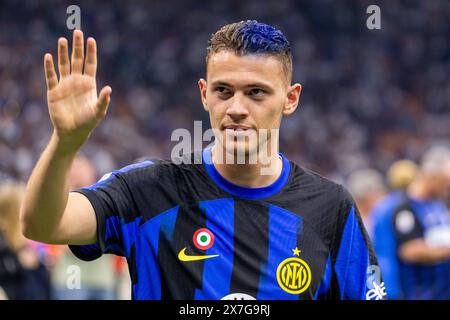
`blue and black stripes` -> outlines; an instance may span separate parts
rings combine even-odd
[[[298,238],[303,234],[303,220],[300,216],[279,207],[273,205],[269,205],[268,237],[268,253],[261,274],[258,291],[257,299],[267,300],[268,299],[293,300],[299,300],[299,294],[291,294],[281,289],[277,279],[277,271],[278,267],[282,261],[293,256],[293,249],[298,247]]]
[[[316,175],[303,170],[283,157],[283,172],[273,185],[253,190],[228,184],[218,177],[213,165],[177,165],[167,162],[143,163],[115,171],[95,185],[78,191],[86,196],[92,204],[97,215],[99,235],[97,244],[71,248],[80,258],[95,259],[105,252],[127,257],[132,283],[132,299],[220,299],[231,294],[239,294],[259,299],[363,299],[367,286],[367,269],[372,260],[371,249],[356,209],[351,207],[353,202],[333,184]],[[196,235],[204,229],[215,238],[212,246],[201,246]],[[208,157],[210,149],[202,155]]]
[[[196,289],[195,296],[195,300],[216,299],[226,296],[230,293],[230,284],[233,268],[234,240],[234,228],[235,224],[234,217],[234,201],[231,197],[225,199],[220,199],[200,202],[200,209],[204,211],[206,215],[206,220],[205,227],[213,233],[215,237],[215,242],[213,246],[204,253],[208,255],[218,254],[218,257],[204,261],[202,287]]]
[[[152,219],[139,226],[139,231],[136,236],[136,253],[135,261],[137,277],[137,283],[133,283],[133,298],[141,300],[144,299],[150,299],[154,300],[162,299],[162,275],[160,259],[161,246],[164,246],[166,242],[170,242],[173,238],[175,225],[179,210],[179,205],[158,215]]]
[[[348,299],[365,300],[367,291],[367,274],[368,268],[371,263],[370,259],[371,255],[367,245],[367,240],[363,234],[359,220],[354,207],[352,207],[348,215],[343,232],[337,257],[334,267],[339,288],[339,297],[343,300]]]

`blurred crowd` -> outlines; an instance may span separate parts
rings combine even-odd
[[[389,168],[385,175],[372,168],[356,170],[349,175],[346,184],[359,209],[363,223],[373,244],[379,263],[385,286],[384,288],[374,288],[380,290],[387,290],[388,299],[427,300],[450,300],[450,149],[436,144],[425,152],[419,163],[406,159],[397,160]]]
[[[84,151],[102,173],[125,165],[142,156],[168,158],[175,143],[170,141],[172,130],[179,128],[193,129],[193,120],[203,120],[205,131],[209,124],[209,120],[201,105],[196,81],[205,74],[206,40],[223,24],[248,19],[256,19],[280,27],[291,42],[294,58],[294,80],[303,84],[300,109],[284,121],[281,134],[281,149],[289,158],[336,180],[342,180],[353,170],[368,167],[384,170],[397,158],[404,157],[417,160],[432,141],[445,140],[450,136],[450,110],[447,105],[450,98],[450,4],[447,0],[423,1],[378,1],[381,11],[381,30],[368,30],[366,25],[368,1],[297,1],[291,0],[261,1],[157,1],[116,2],[80,2],[82,28],[86,35],[96,37],[99,53],[98,86],[109,84],[113,89],[112,103],[107,117],[93,134]],[[26,179],[52,132],[46,105],[46,90],[42,63],[45,52],[56,54],[56,43],[59,36],[72,37],[66,26],[68,1],[15,1],[1,1],[0,20],[0,178]]]
[[[34,299],[43,300],[52,299],[65,300],[69,299],[84,300],[92,300],[131,299],[131,283],[129,279],[127,264],[124,258],[110,255],[106,255],[92,262],[81,261],[75,257],[66,245],[49,245],[29,240],[22,235],[19,216],[20,207],[25,193],[25,183],[10,180],[3,180],[0,184],[0,299]],[[73,162],[69,176],[69,184],[71,189],[90,185],[98,181],[98,173],[90,160],[80,153]]]
[[[98,45],[98,86],[109,85],[113,88],[112,101],[108,114],[83,148],[72,183],[75,187],[92,183],[105,173],[145,157],[168,158],[175,143],[170,141],[172,131],[178,128],[193,129],[193,120],[202,120],[205,131],[210,122],[201,105],[197,84],[199,78],[204,77],[206,45],[209,36],[224,24],[252,18],[279,27],[291,42],[294,60],[294,81],[303,84],[300,109],[283,122],[280,150],[294,161],[348,186],[357,201],[367,227],[372,230],[370,212],[389,192],[389,188],[405,190],[414,177],[413,173],[423,154],[435,143],[450,145],[450,1],[376,1],[381,9],[381,30],[369,30],[366,26],[368,0],[338,1],[325,0],[307,1],[288,0],[266,1],[170,1],[155,0],[146,2],[112,1],[80,2],[81,28],[87,36],[94,36]],[[66,25],[68,1],[23,1],[3,0],[0,5],[0,182],[17,195],[6,194],[5,199],[20,201],[23,185],[48,141],[52,129],[46,105],[46,89],[42,63],[44,54],[49,51],[55,56],[58,36],[72,37]],[[66,292],[67,266],[75,264],[82,267],[87,292],[76,291],[80,298],[118,298],[128,296],[124,292],[123,261],[107,257],[86,265],[76,259],[65,249],[28,242],[9,227],[0,240],[0,252],[7,247],[15,264],[16,276],[31,279],[17,297],[34,297],[38,291],[42,298],[68,298],[74,292]],[[410,159],[400,165],[406,177],[394,177],[398,171],[389,167],[398,159]]]

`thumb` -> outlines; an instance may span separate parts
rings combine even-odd
[[[104,87],[103,87],[99,94],[99,95],[96,107],[97,107],[97,114],[100,118],[104,117],[107,111],[110,101],[110,96],[112,92],[112,90],[110,86],[106,86]]]

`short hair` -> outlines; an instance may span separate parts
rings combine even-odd
[[[396,189],[406,190],[415,178],[417,175],[419,169],[416,163],[410,160],[406,159],[402,159],[395,162],[390,166],[387,172],[387,177],[389,184],[391,188]]]
[[[284,71],[289,82],[292,80],[292,56],[290,44],[284,34],[278,29],[272,26],[252,20],[249,20],[225,25],[215,33],[211,37],[208,42],[206,60],[206,66],[211,55],[220,51],[231,51],[240,56],[252,54],[260,54],[272,56],[279,59],[282,64]]]
[[[443,170],[450,170],[450,151],[447,147],[443,146],[433,146],[423,155],[421,163],[421,168],[423,173],[428,174],[441,174]]]

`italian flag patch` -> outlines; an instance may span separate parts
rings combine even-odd
[[[214,237],[213,233],[209,230],[205,228],[202,228],[197,230],[194,234],[193,239],[194,244],[198,249],[202,250],[206,250],[210,248],[211,248],[214,243]]]

